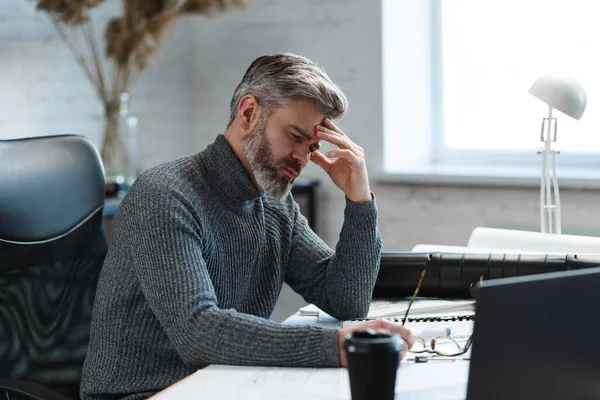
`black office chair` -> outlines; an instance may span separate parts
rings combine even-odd
[[[29,399],[60,400],[78,398],[82,365],[88,346],[91,314],[97,282],[107,248],[102,222],[105,187],[103,166],[97,150],[90,142],[80,136],[65,135],[8,140],[0,140],[0,399]]]

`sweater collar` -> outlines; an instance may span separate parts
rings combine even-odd
[[[207,174],[207,180],[209,184],[218,194],[222,201],[237,209],[241,208],[245,210],[251,208],[253,200],[265,196],[265,192],[261,192],[254,183],[250,175],[243,165],[240,159],[226,140],[223,134],[219,134],[214,142],[195,156],[204,167]]]

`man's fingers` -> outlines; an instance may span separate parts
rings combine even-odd
[[[346,136],[343,131],[328,118],[325,118],[323,122],[323,123],[325,127],[334,131],[344,136]]]
[[[411,331],[407,328],[398,323],[396,323],[383,319],[378,320],[370,321],[361,326],[357,325],[358,328],[371,328],[377,330],[386,330],[389,332],[398,334],[407,344],[407,349],[409,349],[413,346],[414,342],[414,338]]]
[[[348,328],[344,328],[339,331],[339,345],[341,350],[343,347],[343,342],[346,335],[351,332],[361,330],[370,330],[382,334],[389,334],[393,333],[397,334],[406,342],[406,346],[403,346],[399,354],[399,360],[404,359],[408,350],[414,345],[414,339],[411,331],[400,324],[381,319],[377,320],[366,321]],[[346,366],[345,351],[340,350],[340,361],[342,366]]]
[[[359,164],[361,161],[355,153],[349,149],[334,149],[325,154],[327,155],[326,156],[330,158],[341,158],[346,160],[354,164]]]
[[[384,320],[386,324],[383,328],[389,329],[393,333],[399,334],[402,339],[407,343],[407,348],[409,349],[413,346],[414,342],[414,338],[411,331],[403,326],[399,324],[390,322]]]
[[[403,360],[405,357],[407,352],[406,347],[399,353],[399,361]]]
[[[376,331],[378,334],[389,335],[392,333],[389,329],[383,328],[380,328],[376,329]]]
[[[317,128],[317,133],[318,137],[341,148],[346,149],[351,149],[358,154],[360,154],[361,150],[358,146],[345,136],[341,135],[337,132],[319,125]]]
[[[414,344],[414,338],[412,334],[408,329],[404,328],[402,329],[406,332],[399,333],[401,332],[397,332],[407,344],[407,349],[411,349]]]
[[[317,151],[312,153],[311,157],[311,161],[312,161],[319,166],[324,170],[327,172],[332,164],[332,162],[320,152]]]

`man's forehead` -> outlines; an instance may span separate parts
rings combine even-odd
[[[315,125],[311,125],[309,129],[308,130],[306,124],[302,124],[305,126],[300,126],[299,124],[295,124],[291,123],[293,124],[289,124],[289,128],[295,131],[306,139],[309,140],[314,140],[316,137],[316,126],[319,124]]]
[[[299,134],[312,140],[316,133],[316,126],[322,124],[326,116],[315,106],[314,102],[301,99],[297,99],[290,103],[288,106],[282,107],[276,110],[273,116],[290,129],[292,128]]]

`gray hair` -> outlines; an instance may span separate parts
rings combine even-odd
[[[312,99],[323,114],[332,120],[340,118],[347,110],[348,102],[340,87],[329,78],[324,69],[313,61],[305,57],[289,53],[281,53],[268,56],[262,56],[253,61],[247,70],[242,80],[236,88],[230,104],[230,118],[228,126],[235,120],[242,97],[253,94],[264,109],[267,117],[274,110],[287,104],[292,100],[299,98],[305,98]]]

